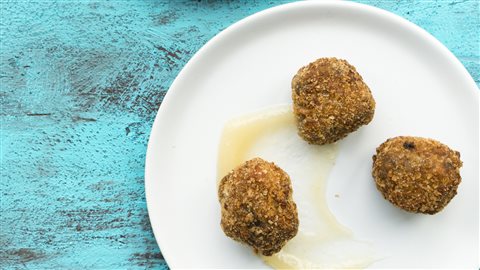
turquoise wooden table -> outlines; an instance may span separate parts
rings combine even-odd
[[[168,267],[151,231],[144,195],[144,162],[148,136],[157,110],[170,85],[182,67],[202,45],[217,33],[239,19],[256,12],[288,1],[199,1],[178,2],[168,1],[111,1],[107,2],[79,1],[1,2],[1,59],[0,63],[1,101],[1,166],[0,269],[160,269]],[[479,5],[477,1],[403,1],[361,1],[398,14],[426,29],[441,41],[461,60],[478,84],[480,79],[479,54]]]

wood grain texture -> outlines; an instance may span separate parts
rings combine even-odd
[[[101,2],[88,1],[60,2],[43,1],[39,2],[1,2],[0,26],[1,44],[0,74],[1,120],[0,269],[134,269],[167,268],[151,231],[146,207],[144,191],[144,162],[148,136],[157,110],[168,88],[180,70],[198,49],[217,33],[239,19],[256,12],[288,1],[162,1],[123,1]],[[421,26],[442,41],[465,65],[478,84],[480,80],[479,55],[479,9],[477,1],[361,1],[396,13]]]

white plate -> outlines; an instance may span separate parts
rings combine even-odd
[[[163,254],[171,268],[256,268],[265,266],[250,250],[225,237],[219,225],[220,211],[216,190],[216,162],[219,139],[224,123],[233,116],[257,110],[270,105],[290,102],[290,80],[300,67],[317,58],[331,56],[346,59],[355,66],[371,89],[377,105],[374,119],[371,123],[341,141],[339,156],[328,181],[328,205],[339,221],[352,229],[357,238],[370,240],[386,257],[370,267],[471,267],[478,267],[478,179],[478,90],[473,80],[458,60],[438,41],[422,29],[395,15],[373,7],[347,2],[300,2],[277,7],[256,14],[234,24],[209,41],[187,64],[173,83],[160,108],[154,123],[147,151],[145,185],[149,214],[154,233]],[[394,207],[383,199],[375,187],[371,175],[371,158],[377,146],[388,138],[399,135],[415,135],[435,138],[460,151],[464,165],[461,171],[463,180],[458,190],[458,194],[442,212],[434,216],[409,214]]]

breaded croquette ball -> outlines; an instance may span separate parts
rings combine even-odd
[[[303,67],[302,67],[292,79],[292,95],[294,112],[300,136],[309,143],[322,145],[332,143],[343,138],[360,127],[369,123],[373,118],[375,107],[375,102],[369,88],[354,67],[345,60],[334,58],[321,58]]]
[[[372,174],[378,189],[389,202],[409,212],[429,214],[434,214],[442,210],[456,194],[458,186],[461,182],[460,169],[462,165],[460,158],[460,153],[435,140],[417,137],[404,137],[400,136],[387,140],[376,149],[376,153],[373,157],[373,169]]]
[[[277,252],[292,238],[297,234],[299,222],[297,208],[292,198],[292,188],[289,175],[273,163],[268,162],[260,158],[255,158],[246,162],[233,170],[222,179],[219,186],[218,194],[221,207],[221,226],[226,235],[237,241],[245,243],[252,247],[257,252],[269,256]]]

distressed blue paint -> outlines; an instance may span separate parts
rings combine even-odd
[[[153,119],[167,89],[184,64],[210,38],[232,23],[254,12],[289,1],[215,1],[155,2],[151,1],[73,2],[29,2],[1,2],[0,26],[1,44],[0,74],[1,90],[1,134],[0,269],[44,269],[48,268],[91,269],[126,269],[167,268],[151,232],[145,204],[143,174],[146,145]],[[394,12],[421,26],[438,38],[461,60],[479,84],[479,22],[478,1],[362,1]]]

